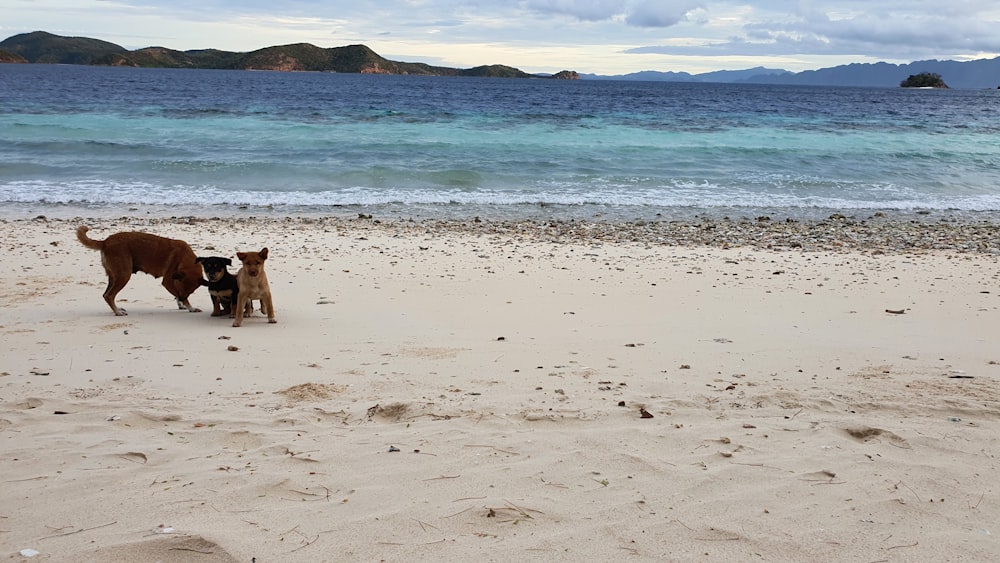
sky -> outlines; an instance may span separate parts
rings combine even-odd
[[[0,39],[32,31],[101,39],[132,49],[154,46],[183,50],[211,48],[242,52],[291,43],[307,43],[326,48],[362,43],[389,60],[462,68],[501,63],[532,73],[552,73],[564,70],[611,76],[647,70],[697,73],[758,67],[779,68],[796,72],[857,62],[905,63],[927,59],[968,60],[1000,56],[1000,3],[996,0],[791,0],[389,0],[383,1],[255,0],[5,0],[0,21]]]

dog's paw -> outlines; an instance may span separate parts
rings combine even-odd
[[[234,320],[234,321],[232,324],[233,327],[240,327],[241,325],[242,324],[238,321]]]
[[[274,324],[278,322],[277,321],[275,318],[269,318],[268,321],[270,324]]]
[[[188,309],[190,313],[191,312],[194,313],[198,313],[202,312],[201,308],[193,307]]]

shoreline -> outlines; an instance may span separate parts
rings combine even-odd
[[[348,229],[373,230],[392,235],[421,236],[449,233],[480,237],[488,236],[543,240],[563,244],[635,244],[659,247],[749,248],[759,250],[814,252],[862,252],[880,254],[898,254],[943,251],[1000,256],[1000,223],[984,220],[974,222],[936,218],[901,219],[881,214],[861,220],[838,213],[821,220],[772,220],[770,216],[736,220],[722,219],[632,221],[553,219],[498,220],[494,219],[382,218],[369,214],[350,216],[277,215],[273,216],[163,216],[153,215],[106,217],[66,217],[0,218],[1,223],[50,222],[71,227],[86,223],[106,224],[121,230],[152,230],[161,225],[203,225],[215,228],[225,224],[237,229],[244,222],[297,228]]]
[[[5,557],[34,548],[37,561],[186,561],[196,551],[204,561],[401,561],[634,559],[640,561],[771,560],[996,559],[1000,496],[993,479],[1000,442],[1000,359],[993,336],[1000,321],[1000,266],[995,225],[942,222],[768,221],[621,223],[579,221],[460,221],[293,217],[221,218],[145,216],[137,217],[0,220],[0,235],[8,243],[0,280],[2,350],[0,370],[0,537]],[[190,300],[205,312],[181,312],[156,280],[139,273],[119,296],[131,314],[115,318],[101,298],[105,280],[98,253],[79,245],[73,231],[82,222],[98,240],[120,230],[141,230],[187,241],[199,256],[270,248],[267,270],[279,323],[270,326],[259,314],[235,329],[228,318],[210,318],[208,294],[199,289]]]
[[[494,223],[550,222],[625,225],[630,223],[675,224],[728,223],[792,223],[813,224],[831,221],[848,224],[925,224],[1000,225],[1000,210],[942,209],[833,208],[815,207],[678,206],[528,203],[516,204],[476,204],[442,203],[414,204],[395,203],[340,205],[228,205],[93,204],[11,203],[0,204],[0,219],[21,220],[42,217],[65,220],[87,218],[100,219],[149,218],[236,219],[323,219],[346,220],[368,217],[384,222],[429,222],[438,221],[457,223],[479,220]]]

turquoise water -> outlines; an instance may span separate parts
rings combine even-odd
[[[276,212],[375,213],[450,216],[494,215],[505,217],[545,215],[621,217],[752,214],[762,210],[793,216],[823,215],[831,210],[973,213],[1000,213],[1000,95],[997,91],[824,88],[752,85],[526,80],[20,65],[0,65],[0,206],[39,212],[67,206],[96,210],[149,205],[222,213],[261,208]]]

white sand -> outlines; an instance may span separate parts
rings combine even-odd
[[[98,254],[75,241],[75,220],[2,221],[0,412],[0,557],[19,561],[22,548],[40,552],[31,561],[612,561],[983,561],[1000,559],[1000,490],[994,482],[1000,449],[1000,263],[995,255],[934,252],[906,255],[552,242],[524,237],[397,229],[364,221],[315,224],[296,220],[161,222],[91,219],[92,238],[135,229],[187,240],[199,255],[222,255],[269,246],[268,272],[279,324],[270,325],[259,314],[235,329],[228,318],[211,318],[208,293],[200,289],[191,299],[204,313],[179,312],[159,281],[138,273],[119,297],[130,316],[115,318],[100,296],[106,283]]]

